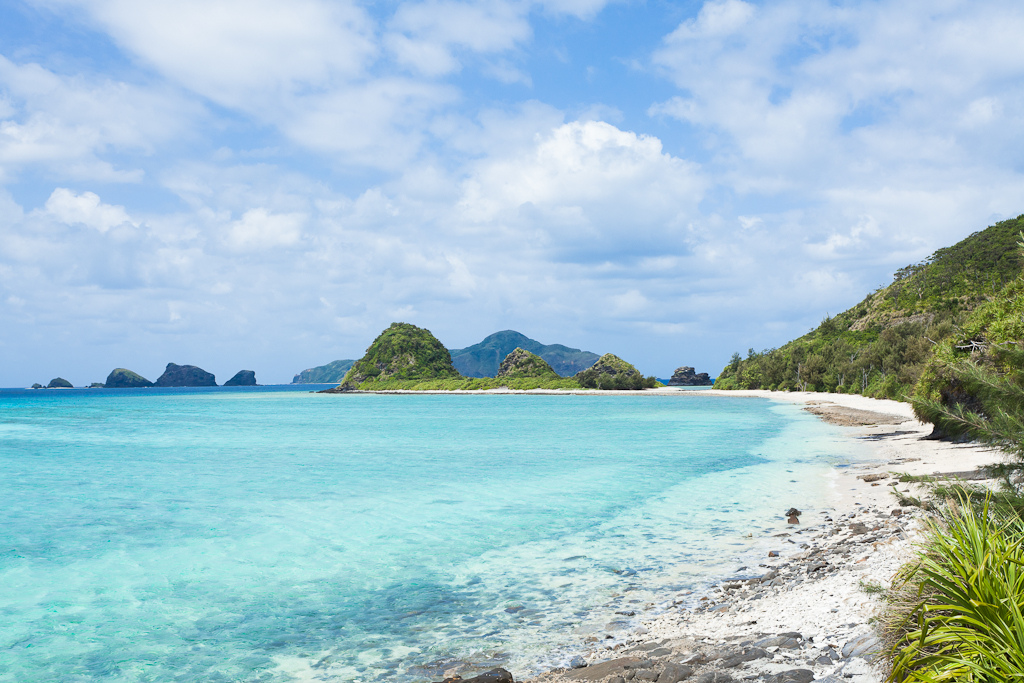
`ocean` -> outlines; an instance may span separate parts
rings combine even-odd
[[[0,391],[0,681],[436,681],[461,665],[509,668],[518,677],[564,662],[588,640],[620,637],[642,616],[723,576],[757,572],[756,562],[786,522],[781,513],[795,505],[809,522],[826,507],[834,472],[864,455],[855,442],[793,405],[740,397],[687,396],[393,395],[323,395],[287,386],[226,389]]]

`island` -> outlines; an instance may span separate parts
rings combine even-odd
[[[225,382],[223,386],[256,386],[255,372],[251,370],[240,370],[231,378]]]
[[[140,375],[130,370],[123,368],[116,368],[110,372],[104,384],[104,388],[137,388],[152,387],[153,383]]]
[[[178,365],[174,363],[168,363],[164,372],[153,385],[157,387],[210,387],[217,386],[214,375],[196,366],[188,365]]]
[[[682,366],[677,368],[668,382],[668,386],[712,386],[713,382],[707,373],[696,373],[694,368],[689,366]]]

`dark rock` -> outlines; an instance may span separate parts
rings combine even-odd
[[[896,508],[891,511],[891,516],[895,517],[899,517],[903,515],[903,510],[900,508]]]
[[[608,683],[625,683],[625,679],[623,677],[619,676],[614,676],[610,678],[609,677]]]
[[[214,375],[195,366],[189,365],[178,365],[174,363],[168,363],[164,372],[153,385],[157,387],[193,387],[216,386]]]
[[[642,669],[636,671],[635,676],[635,680],[647,681],[651,681],[651,682],[659,680],[659,673],[655,671],[648,669]]]
[[[842,655],[844,658],[859,657],[866,657],[872,654],[879,649],[879,642],[877,638],[870,634],[864,634],[846,643],[842,649]]]
[[[788,634],[782,634],[766,638],[753,643],[757,647],[765,648],[772,647],[777,647],[785,649],[794,649],[800,647],[799,636],[797,633],[795,638]]]
[[[722,664],[723,668],[733,668],[743,663],[767,657],[768,653],[763,649],[756,646],[751,648],[746,648],[741,651],[732,653],[729,657],[725,658]]]
[[[673,654],[673,650],[666,648],[657,648],[648,653],[653,657],[664,657]]]
[[[73,388],[72,384],[66,380],[60,377],[56,377],[50,381],[46,388]]]
[[[241,370],[223,384],[226,386],[255,386],[257,385],[254,371],[248,370]]]
[[[814,674],[811,670],[805,669],[793,669],[776,674],[765,678],[765,683],[811,683],[814,679]]]
[[[734,683],[734,678],[726,673],[718,671],[711,671],[699,675],[694,681],[694,683]]]
[[[569,663],[569,668],[574,669],[578,669],[582,668],[587,667],[587,662],[582,656],[578,655],[572,658]]]
[[[687,679],[693,674],[693,667],[684,664],[674,663],[669,663],[664,668],[658,680],[658,683],[676,683]]]
[[[440,683],[514,683],[514,679],[510,672],[502,668],[496,668],[471,678],[465,679],[457,676],[452,678],[447,678]]]
[[[105,383],[105,388],[131,388],[150,387],[154,384],[143,377],[132,371],[124,368],[115,368],[108,376]]]
[[[622,671],[629,666],[639,664],[641,660],[631,657],[624,657],[591,665],[585,668],[572,671],[566,674],[566,677],[574,680],[593,681],[597,681],[602,680],[611,674]]]
[[[105,384],[101,383],[91,383],[88,388],[92,389],[95,388],[105,388]]]
[[[676,369],[669,381],[667,386],[712,386],[713,382],[707,373],[696,373],[693,367],[687,366],[683,366]]]
[[[34,383],[31,387],[33,389],[42,389],[44,388],[43,385],[42,385],[38,383]]]

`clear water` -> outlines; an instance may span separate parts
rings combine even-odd
[[[835,430],[794,407],[757,399],[702,396],[425,396],[321,395],[285,389],[0,392],[0,681],[142,681],[435,680],[457,661],[507,666],[520,675],[557,660],[589,636],[621,633],[631,620],[615,612],[635,611],[738,568],[792,504],[811,512],[826,503],[828,472],[858,454]]]

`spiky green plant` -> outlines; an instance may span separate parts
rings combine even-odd
[[[1024,529],[1017,515],[1004,516],[986,503],[976,506],[964,499],[948,502],[939,519],[932,522],[924,548],[916,561],[904,567],[898,575],[885,630],[892,667],[890,680],[933,682],[945,681],[984,682],[1024,681]]]

